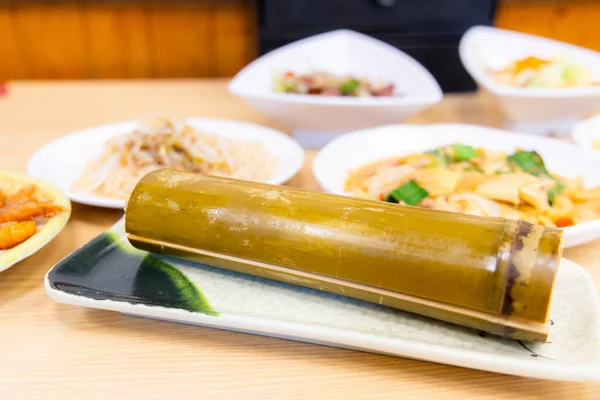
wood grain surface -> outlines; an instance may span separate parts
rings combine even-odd
[[[19,79],[74,79],[89,78],[100,79],[160,77],[164,78],[232,76],[258,55],[257,22],[254,0],[237,0],[192,1],[186,0],[156,1],[150,0],[64,0],[58,1],[36,0],[0,0],[0,81]],[[596,0],[499,0],[495,24],[499,27],[544,36],[600,50],[600,36],[597,29],[600,18],[600,2]]]
[[[253,59],[257,51],[256,17],[251,1],[239,0],[196,2],[177,0],[167,2],[126,0],[110,2],[87,1],[31,2],[0,1],[0,52],[3,61],[0,65],[0,81],[19,79],[56,79],[170,78],[232,76]]]
[[[74,205],[72,218],[65,230],[47,246],[30,258],[0,274],[0,399],[70,398],[91,399],[216,399],[330,399],[443,399],[600,399],[600,384],[556,382],[507,376],[455,367],[193,326],[134,318],[113,312],[80,308],[54,302],[44,293],[43,278],[52,265],[117,221],[121,212]],[[8,95],[0,98],[0,169],[24,171],[29,157],[43,144],[78,129],[131,118],[161,115],[224,117],[268,124],[266,120],[243,103],[227,94],[225,81],[182,80],[172,81],[28,83],[17,82],[10,85]],[[502,120],[495,108],[485,99],[475,95],[447,96],[443,102],[412,118],[411,122],[463,122],[500,126]],[[600,241],[565,251],[565,256],[582,265],[593,277],[596,287],[600,289]],[[304,169],[291,181],[291,185],[317,189],[310,167],[314,153],[309,152]]]
[[[510,2],[501,2],[497,11],[495,25],[502,28],[546,37],[582,46],[598,51],[600,50],[600,38],[598,24],[600,17],[600,2],[596,0],[589,1],[585,0],[544,0],[532,1],[523,0]]]

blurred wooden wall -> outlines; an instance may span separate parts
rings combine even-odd
[[[598,51],[600,51],[600,0],[499,0],[499,7],[496,17],[496,26],[504,28],[547,37],[571,43]]]
[[[194,3],[172,0],[166,5],[157,3],[137,1],[105,2],[92,0],[82,1],[0,1],[0,81],[16,79],[51,79],[205,77],[231,76],[255,57],[257,45],[253,2],[246,0],[228,0]],[[567,0],[500,0],[496,26],[550,37],[600,50],[600,1]]]
[[[175,0],[161,3],[127,1],[119,3],[88,1],[48,2],[0,2],[0,80],[23,79],[145,78],[216,76],[230,76],[255,57],[256,47],[255,17],[251,1],[189,2]]]

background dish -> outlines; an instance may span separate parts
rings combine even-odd
[[[37,232],[27,240],[7,250],[0,250],[0,271],[7,269],[22,260],[30,256],[46,245],[56,236],[60,233],[70,218],[71,212],[71,205],[69,200],[61,191],[50,185],[24,174],[5,171],[0,171],[0,180],[5,179],[9,179],[24,184],[22,185],[32,184],[36,185],[45,195],[52,199],[53,204],[64,207],[65,211],[53,217],[48,219],[44,225],[38,228]]]
[[[513,87],[530,88],[561,88],[584,87],[595,86],[599,83],[591,79],[591,75],[589,70],[580,64],[574,62],[567,56],[543,59],[531,55],[526,57],[515,60],[502,69],[495,69],[488,72],[497,84]]]
[[[600,53],[565,43],[532,35],[524,34],[490,27],[476,26],[466,32],[460,42],[459,51],[461,60],[465,68],[477,83],[481,87],[491,94],[498,103],[508,121],[508,126],[516,130],[547,134],[553,132],[568,133],[577,120],[597,110],[600,106],[600,86],[552,89],[518,88],[501,85],[494,82],[487,70],[502,68],[512,61],[532,55],[542,58],[551,58],[555,56],[565,56],[571,61],[589,69],[595,81],[600,80]]]
[[[324,190],[337,194],[345,194],[344,186],[349,172],[371,162],[394,156],[429,150],[444,145],[458,143],[495,150],[511,152],[520,147],[529,150],[535,150],[544,158],[548,170],[565,177],[583,176],[586,188],[600,185],[600,177],[597,173],[600,169],[600,159],[589,152],[583,151],[576,146],[562,141],[534,136],[521,134],[480,126],[457,124],[434,124],[432,125],[392,125],[350,133],[335,140],[322,149],[315,159],[313,169],[315,177]],[[585,243],[600,237],[600,220],[595,220],[564,229],[565,246],[569,247]]]
[[[101,154],[106,140],[117,135],[128,133],[140,126],[139,122],[133,121],[123,122],[86,129],[61,138],[44,146],[33,155],[28,164],[28,172],[33,176],[50,182],[67,193],[74,202],[103,207],[123,209],[125,204],[125,200],[105,198],[71,191],[73,183],[79,178],[87,162]],[[279,164],[266,182],[273,184],[282,184],[292,178],[302,166],[304,155],[300,146],[288,136],[278,131],[259,125],[237,121],[221,119],[199,118],[186,118],[185,122],[199,130],[239,140],[256,141],[264,146],[268,152],[276,156],[279,160]]]
[[[338,30],[300,40],[282,47],[263,56],[251,63],[236,75],[229,85],[229,91],[245,100],[252,106],[270,118],[291,129],[334,131],[346,131],[400,121],[441,100],[443,93],[432,75],[418,62],[403,52],[377,39],[350,30]],[[372,80],[380,78],[395,84],[395,90],[404,96],[381,98],[362,98],[315,96],[275,93],[273,89],[273,78],[275,73],[290,70],[298,73],[322,71],[334,74],[364,76]]]
[[[273,90],[278,93],[290,93],[310,95],[340,96],[361,97],[383,97],[398,96],[402,94],[395,93],[394,84],[379,80],[375,81],[364,77],[343,75],[337,75],[326,72],[312,72],[301,74],[296,74],[292,71],[287,71],[282,73],[278,73],[273,82]]]
[[[600,115],[583,120],[577,123],[573,128],[572,134],[573,136],[573,140],[580,146],[587,149],[591,149],[596,151],[600,151]]]
[[[78,306],[104,309],[140,316],[353,349],[515,375],[558,380],[591,380],[600,378],[600,313],[598,297],[591,279],[583,269],[564,258],[558,272],[550,316],[553,322],[548,344],[532,344],[481,335],[477,331],[450,325],[377,305],[283,283],[222,270],[178,259],[158,257],[135,249],[123,239],[124,229],[122,220],[107,233],[103,234],[56,265],[48,274],[45,281],[47,293],[57,301]]]

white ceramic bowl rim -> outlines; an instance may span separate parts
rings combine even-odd
[[[591,50],[582,47],[543,37],[504,29],[485,26],[474,26],[467,30],[460,40],[459,48],[459,52],[465,68],[474,78],[494,94],[510,97],[539,98],[569,98],[596,97],[600,95],[600,86],[577,87],[567,88],[517,88],[495,83],[489,75],[473,62],[468,52],[474,38],[481,32],[498,32],[516,39],[541,41],[555,45],[559,48],[566,49],[571,52],[586,53],[600,58],[600,54]]]
[[[573,128],[572,132],[573,140],[579,145],[586,149],[590,149],[594,151],[600,151],[600,150],[593,148],[593,141],[600,141],[600,115],[598,115],[593,117],[585,119],[577,123]]]
[[[364,34],[345,29],[340,29],[304,38],[280,47],[254,60],[241,70],[231,81],[228,86],[228,90],[234,95],[259,99],[276,99],[283,102],[307,104],[340,106],[349,107],[373,107],[395,105],[414,105],[435,103],[441,100],[443,93],[436,80],[430,72],[413,58],[393,46]],[[342,34],[357,37],[365,41],[376,42],[378,46],[384,46],[394,51],[400,57],[418,69],[431,87],[431,92],[427,94],[389,97],[369,97],[365,98],[336,96],[311,96],[299,94],[290,94],[271,92],[258,93],[241,89],[238,84],[246,72],[261,62],[262,57],[276,55],[287,51],[288,46],[300,44],[320,38],[335,36]]]

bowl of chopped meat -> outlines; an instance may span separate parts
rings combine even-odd
[[[442,92],[434,77],[416,60],[394,47],[372,37],[349,30],[337,30],[300,40],[274,50],[253,61],[235,76],[229,85],[229,91],[240,98],[275,122],[291,130],[306,130],[340,132],[392,123],[402,122],[408,117],[442,100]]]
[[[350,75],[337,75],[326,72],[313,72],[296,74],[292,71],[286,71],[285,73],[276,75],[274,81],[274,91],[278,93],[290,93],[323,96],[373,97],[384,97],[401,96],[401,94],[395,93],[395,84],[381,79],[376,81],[372,81],[364,77],[358,77]]]

